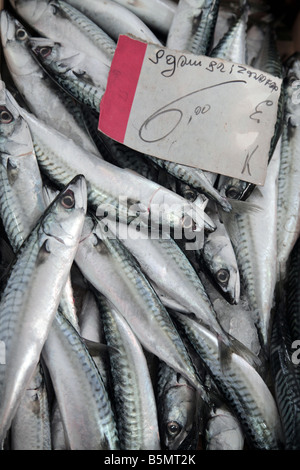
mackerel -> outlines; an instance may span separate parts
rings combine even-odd
[[[117,417],[118,430],[120,438],[120,448],[127,450],[160,450],[160,443],[157,412],[154,391],[146,358],[141,345],[126,320],[106,299],[98,295],[98,300],[100,307],[106,339],[108,344],[113,388],[114,401],[118,410]]]
[[[163,362],[159,361],[158,369],[157,388],[157,403],[162,442],[165,449],[170,450],[188,450],[197,448],[201,423],[201,416],[203,405],[202,401],[195,391],[183,377]]]
[[[238,420],[226,405],[220,405],[215,407],[215,409],[210,410],[205,435],[205,449],[208,450],[218,451],[223,450],[235,451],[244,449],[244,435]]]
[[[16,13],[28,24],[42,36],[48,37],[54,41],[74,47],[84,52],[89,51],[89,55],[93,56],[103,63],[110,67],[115,50],[117,44],[105,32],[78,10],[62,0],[9,0]]]
[[[86,186],[83,177],[76,177],[60,194],[44,214],[19,251],[1,298],[0,307],[0,337],[6,347],[6,363],[0,365],[0,440],[2,444],[20,402],[21,398],[33,375],[59,303],[61,292],[68,275],[77,249],[86,211]],[[28,336],[28,328],[31,328]]]
[[[101,99],[103,97],[108,78],[109,68],[100,63],[97,59],[90,57],[79,50],[74,49],[68,46],[64,46],[47,38],[31,38],[29,43],[32,50],[40,64],[61,88],[83,105],[87,105],[95,111],[99,113]]]
[[[202,326],[196,321],[184,315],[173,312],[173,315],[181,327],[200,357],[219,390],[241,424],[244,433],[248,444],[251,449],[270,450],[276,450],[280,448],[282,444],[282,432],[280,420],[275,400],[265,382],[252,366],[245,360],[237,354],[233,353],[223,366],[221,364],[218,349],[218,341],[217,337]]]
[[[26,122],[20,115],[18,109],[15,105],[11,94],[7,91],[3,82],[1,82],[0,97],[1,114],[0,115],[0,178],[1,182],[0,189],[0,210],[3,224],[12,247],[15,252],[19,249],[22,244],[43,212],[45,208],[42,192],[42,180],[35,154],[29,128]]]
[[[115,420],[109,397],[101,376],[94,362],[80,336],[64,316],[58,311],[54,319],[44,347],[42,354],[50,374],[60,410],[65,433],[68,450],[118,450],[119,444]]]
[[[90,217],[85,222],[82,239],[79,245],[75,260],[81,272],[91,285],[109,300],[124,317],[144,348],[153,354],[159,357],[185,377],[198,390],[205,394],[200,383],[180,337],[171,320],[169,315],[133,257],[114,235],[111,231],[105,231],[104,224]]]
[[[78,113],[76,106],[70,99],[53,81],[43,70],[34,57],[29,46],[30,37],[28,33],[21,23],[10,15],[7,11],[3,10],[0,17],[1,35],[4,56],[14,83],[29,109],[37,117],[75,141],[79,145],[83,146],[86,150],[99,155],[97,148],[87,133],[83,125],[78,123],[78,119],[75,113]]]
[[[298,100],[299,92],[300,66],[300,54],[296,53],[288,59],[286,65],[285,104],[283,125],[279,175],[278,182],[278,224],[277,235],[278,257],[278,276],[280,276],[282,281],[286,275],[286,263],[300,233],[300,199],[299,180],[300,168],[299,147],[300,134],[299,129],[300,117]]]
[[[11,431],[11,450],[52,450],[52,444],[50,420],[50,406],[47,387],[45,381],[42,367],[39,362],[33,379],[30,385],[26,390],[22,399],[22,406],[20,406],[12,422]]]
[[[231,218],[223,216],[224,223],[230,235],[236,255],[241,277],[249,302],[250,309],[257,314],[257,324],[262,347],[267,351],[270,338],[270,332],[271,312],[275,298],[276,270],[277,266],[276,262],[277,244],[276,240],[277,218],[277,182],[279,166],[280,141],[268,167],[267,177],[264,186],[255,188],[248,200],[255,206],[261,207],[257,211],[241,213]]]
[[[171,25],[169,31],[167,39],[167,47],[178,50],[185,51],[200,55],[207,55],[211,46],[220,0],[180,0]]]
[[[228,233],[225,226],[221,221],[217,210],[215,204],[209,204],[206,211],[214,222],[217,227],[215,231],[205,236],[203,249],[201,251],[200,258],[202,258],[205,267],[215,282],[219,289],[228,301],[233,304],[238,304],[240,297],[240,275],[235,253]]]
[[[299,450],[300,423],[299,416],[300,403],[299,396],[300,391],[298,355],[298,350],[292,347],[292,339],[286,317],[286,296],[281,291],[281,297],[277,305],[273,324],[270,351],[270,357],[271,371],[274,384],[275,395],[277,402],[279,411],[281,418],[284,437],[284,450]],[[292,357],[296,354],[296,358]]]
[[[35,152],[41,169],[57,184],[61,186],[65,184],[77,174],[84,174],[87,182],[88,196],[88,202],[97,212],[98,216],[104,216],[108,211],[108,217],[113,218],[119,217],[119,221],[140,223],[147,227],[151,224],[155,228],[160,224],[166,232],[173,228],[181,233],[183,228],[188,235],[196,230],[201,231],[204,221],[210,225],[209,217],[199,211],[197,207],[183,198],[157,184],[127,170],[122,169],[100,159],[86,151],[64,136],[37,119],[31,114],[20,108],[20,112],[27,122],[30,128],[34,144]]]
[[[182,182],[188,185],[207,196],[207,197],[220,205],[224,211],[229,212],[231,211],[232,207],[226,196],[220,194],[219,192],[213,185],[217,177],[215,174],[201,170],[201,169],[189,167],[189,166],[161,159],[147,155],[146,158],[153,162],[157,166],[161,167],[177,179]]]
[[[139,0],[138,2],[130,0],[114,0],[119,4],[125,7],[134,13],[148,25],[152,29],[156,30],[161,33],[165,35],[168,33],[169,29],[175,13],[177,5],[173,0]]]
[[[160,44],[160,42],[150,28],[134,13],[127,8],[114,1],[100,0],[88,0],[83,3],[81,0],[67,0],[68,3],[80,11],[88,17],[100,27],[111,37],[112,37],[116,42],[121,34],[132,35],[142,40],[156,44]]]

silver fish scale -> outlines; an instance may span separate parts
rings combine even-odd
[[[6,169],[5,170],[1,164],[0,166],[0,207],[1,217],[3,221],[4,226],[11,245],[14,252],[19,248],[25,238],[25,234],[22,223],[19,223],[16,215],[18,214],[16,201],[15,200],[13,191],[11,189],[9,182],[7,178],[7,174]]]
[[[29,387],[25,392],[23,400],[27,408],[19,408],[12,423],[11,434],[12,450],[51,450],[51,433],[49,415],[49,404],[47,388],[40,364],[38,364],[36,372]]]
[[[291,341],[289,328],[285,316],[285,310],[283,310],[284,300],[282,298],[275,314],[273,325],[270,349],[270,360],[272,376],[274,381],[274,388],[280,414],[284,431],[285,445],[285,450],[299,450],[300,424],[299,416],[300,406],[300,393],[299,366],[293,363],[291,359]]]
[[[207,0],[203,8],[202,15],[199,25],[195,34],[193,38],[190,50],[191,53],[199,55],[207,55],[212,41],[213,36],[219,8],[220,0]]]
[[[37,241],[38,237],[37,231],[33,231],[28,240],[19,253],[17,260],[13,268],[12,274],[9,278],[1,299],[0,308],[0,337],[6,346],[6,354],[9,358],[9,349],[11,340],[16,331],[16,327],[20,308],[24,303],[24,294],[30,281],[33,270],[34,269],[39,248]],[[3,382],[6,368],[0,367],[0,382]]]
[[[79,11],[64,2],[59,0],[57,3],[61,9],[73,23],[77,25],[81,31],[89,37],[94,43],[97,46],[112,60],[115,52],[116,46],[115,42],[99,27],[94,23],[88,19],[85,15],[80,14]]]
[[[251,252],[249,249],[249,240],[252,236],[251,231],[251,225],[247,224],[247,214],[245,217],[241,214],[235,214],[235,219],[238,229],[239,236],[239,240],[233,241],[233,243],[237,259],[241,277],[243,280],[244,284],[247,282],[246,288],[247,290],[250,306],[253,312],[257,312],[258,306],[256,298],[256,289],[254,280],[253,276],[248,275],[254,272],[253,265],[253,256],[251,256]]]
[[[251,446],[258,449],[278,449],[278,443],[275,437],[275,431],[267,425],[264,418],[258,409],[252,395],[246,385],[241,378],[234,370],[232,365],[227,366],[222,370],[221,362],[215,348],[211,347],[208,342],[194,331],[188,323],[180,319],[180,315],[177,314],[176,317],[186,333],[194,347],[212,376],[215,383],[230,405],[242,426]]]
[[[230,203],[223,197],[219,193],[214,187],[212,182],[209,180],[211,173],[194,168],[189,167],[185,165],[169,161],[159,159],[159,158],[147,156],[153,162],[163,168],[172,175],[176,178],[202,193],[207,195],[211,199],[220,205],[225,211],[229,211],[231,208]]]
[[[35,133],[32,137],[34,148],[38,162],[43,171],[58,185],[63,186],[67,184],[70,180],[76,176],[74,170],[72,169],[65,163],[61,165],[57,162],[55,162],[55,154],[52,155],[50,148],[45,149],[45,145],[39,141],[38,135]],[[97,208],[102,205],[112,207],[116,207],[116,201],[114,197],[89,184],[87,179],[87,191],[89,204]],[[121,220],[127,220],[128,213],[125,205],[118,204],[118,214]],[[49,152],[47,155],[46,151]]]
[[[58,312],[52,326],[60,342],[65,338],[64,347],[69,353],[69,360],[75,363],[75,370],[82,370],[83,374],[77,376],[79,383],[83,380],[83,390],[86,389],[85,380],[90,385],[88,390],[89,396],[88,398],[93,400],[93,402],[98,411],[98,418],[95,418],[99,423],[100,428],[103,435],[103,443],[98,445],[104,445],[105,450],[108,443],[110,449],[118,449],[118,437],[109,397],[101,376],[95,364],[82,341],[80,337],[69,322]],[[46,358],[46,362],[50,370],[50,375],[52,370],[51,361],[51,349],[49,348]],[[55,364],[53,364],[54,369],[55,371]],[[70,347],[67,346],[69,343]],[[54,385],[55,388],[55,380]]]
[[[293,126],[286,122],[283,127],[282,136],[282,141],[278,182],[278,204],[277,208],[278,214],[278,229],[277,233],[278,245],[278,261],[283,264],[278,268],[284,270],[290,251],[292,242],[296,237],[299,232],[299,214],[297,217],[297,211],[299,211],[299,194],[297,197],[297,188],[299,188],[299,182],[298,178],[293,177],[293,174],[299,174],[298,170],[299,166],[297,155],[299,158],[300,140],[300,135],[299,128]],[[295,223],[298,216],[298,224]]]
[[[136,263],[124,247],[115,239],[110,239],[105,237],[105,244],[114,259],[119,270],[121,270],[128,279],[129,286],[133,283],[137,292],[141,297],[148,308],[149,314],[146,320],[149,326],[154,322],[159,327],[160,327],[166,336],[166,340],[171,341],[178,357],[178,367],[182,369],[182,375],[186,370],[186,376],[189,381],[194,380],[193,386],[197,386],[198,382],[198,378],[193,369],[190,359],[182,340],[177,332],[172,320],[163,306],[152,288]],[[154,354],[159,355],[159,351],[153,351]],[[179,357],[181,363],[179,365]]]
[[[89,106],[96,111],[99,112],[101,99],[102,99],[104,91],[81,80],[74,77],[74,79],[70,79],[62,75],[54,74],[55,80],[69,93],[74,97],[81,103]]]
[[[132,370],[132,366],[128,361],[128,357],[125,349],[115,321],[113,317],[107,309],[102,309],[102,316],[107,343],[117,350],[116,353],[113,349],[110,353],[110,362],[112,373],[117,372],[117,379],[114,380],[114,399],[119,411],[117,415],[118,429],[120,440],[120,446],[124,449],[139,449],[140,447],[135,447],[142,442],[143,428],[143,424],[140,419],[141,413],[139,390],[136,381],[136,377],[133,376]]]
[[[161,244],[163,247],[167,256],[168,257],[172,258],[179,267],[184,273],[185,277],[188,278],[189,283],[195,287],[201,294],[201,299],[206,303],[207,307],[212,313],[212,307],[210,301],[208,297],[205,289],[199,277],[196,273],[193,267],[188,260],[185,255],[177,244],[173,239],[165,240],[160,238],[156,240],[155,239],[155,243]],[[187,262],[183,264],[183,257]]]

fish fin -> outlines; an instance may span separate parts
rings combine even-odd
[[[106,344],[101,343],[87,339],[88,338],[81,337],[81,338],[89,352],[92,357],[96,357],[105,354],[109,354],[110,351],[118,352],[119,351],[115,348]]]
[[[230,199],[230,202],[232,206],[232,212],[235,213],[254,213],[263,211],[263,208],[255,204],[251,203],[247,201],[238,200]]]
[[[77,71],[73,69],[72,72],[75,76],[76,77],[85,82],[93,86],[96,86],[91,76],[90,75],[86,73],[86,71],[78,69]]]
[[[235,354],[241,357],[249,363],[253,367],[257,370],[261,365],[261,361],[259,357],[254,353],[246,346],[234,337],[227,333],[228,340],[229,338],[229,343],[224,341],[224,339],[220,336],[218,337],[219,349],[219,354],[221,367],[223,371],[227,371],[226,370],[231,359],[232,354]]]
[[[36,261],[36,264],[39,265],[46,261],[46,260],[51,252],[49,241],[48,237],[43,243],[39,250]]]
[[[12,186],[17,179],[18,178],[19,170],[17,164],[10,158],[8,158],[7,163],[7,174],[10,185]]]

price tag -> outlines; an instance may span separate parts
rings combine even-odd
[[[147,43],[128,36],[120,36],[111,67],[106,90],[100,106],[99,130],[113,139],[141,152],[163,159],[237,178],[262,186],[265,180],[270,146],[277,118],[278,103],[282,80],[254,68],[218,59],[170,50],[160,46]]]

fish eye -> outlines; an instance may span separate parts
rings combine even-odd
[[[8,124],[12,122],[14,119],[12,114],[5,108],[0,108],[0,123],[4,124]]]
[[[75,204],[75,197],[73,191],[69,190],[67,190],[63,196],[61,200],[61,203],[64,208],[69,209],[73,208]]]
[[[216,276],[219,283],[220,282],[222,284],[227,284],[229,280],[230,274],[228,270],[226,269],[221,269],[217,272]]]
[[[197,198],[197,192],[192,190],[193,189],[187,189],[183,191],[183,197],[188,200],[192,202]]]
[[[16,38],[22,41],[27,38],[27,32],[22,28],[18,28],[16,31]]]
[[[176,421],[172,421],[167,423],[167,431],[168,435],[172,437],[176,437],[180,432],[182,428],[182,426],[178,423]]]
[[[54,4],[51,4],[53,14],[56,15],[58,12],[58,6]]]
[[[47,58],[51,53],[52,52],[52,48],[49,46],[46,46],[42,47],[38,47],[36,50],[39,55],[43,58]]]
[[[229,186],[231,187],[227,188],[226,192],[226,196],[229,198],[233,199],[237,199],[239,195],[238,189],[233,186]]]

